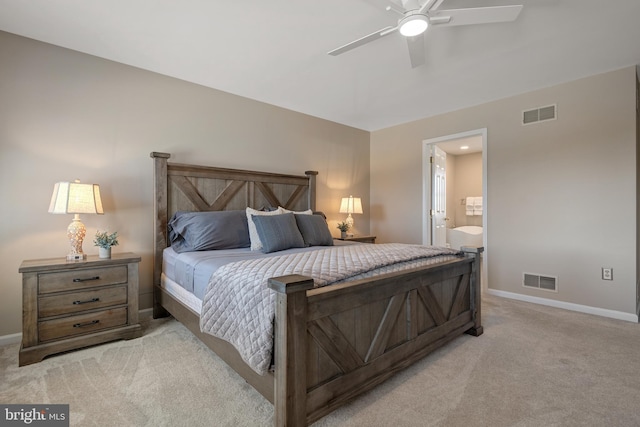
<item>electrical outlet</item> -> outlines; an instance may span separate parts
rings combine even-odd
[[[602,270],[602,280],[613,280],[613,269],[611,268],[607,268],[603,267]]]

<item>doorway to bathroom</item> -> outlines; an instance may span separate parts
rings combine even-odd
[[[487,128],[475,130],[423,140],[422,159],[423,190],[422,237],[423,244],[440,246],[466,244],[475,246],[482,245],[485,249],[483,260],[483,280],[487,272],[487,167]]]

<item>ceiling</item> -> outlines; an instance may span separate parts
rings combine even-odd
[[[396,33],[336,57],[327,55],[328,51],[379,29],[396,23],[398,15],[385,11],[386,0],[179,0],[0,0],[0,30],[9,32],[159,73],[369,131],[376,130],[556,84],[640,63],[640,0],[446,0],[440,9],[521,4],[525,7],[515,22],[457,27],[430,27],[426,34],[426,65],[411,69],[405,40]]]

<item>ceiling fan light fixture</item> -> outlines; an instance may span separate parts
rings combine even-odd
[[[428,20],[427,16],[423,14],[416,13],[402,18],[399,24],[399,31],[403,36],[408,37],[416,36],[421,34],[425,32],[428,26]]]

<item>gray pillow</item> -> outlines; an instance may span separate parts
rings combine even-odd
[[[250,246],[249,231],[245,211],[232,210],[230,211],[193,212],[176,212],[168,223],[168,231],[170,244],[175,251],[179,253],[191,251],[244,248]]]
[[[324,217],[317,214],[312,215],[295,215],[297,225],[301,233],[306,246],[333,246],[333,238]]]
[[[283,214],[267,216],[263,215],[251,215],[256,228],[257,233],[262,244],[262,252],[267,253],[293,248],[305,247],[305,243],[298,229],[293,212]]]

